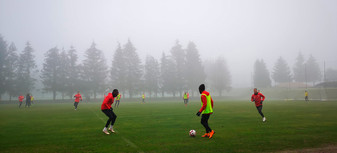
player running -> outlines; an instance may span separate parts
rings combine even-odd
[[[108,93],[108,94],[103,101],[102,105],[101,106],[101,110],[105,115],[109,117],[105,126],[103,129],[103,132],[108,135],[109,134],[108,130],[112,132],[112,133],[116,132],[113,130],[113,126],[117,117],[113,110],[111,106],[113,104],[114,100],[114,99],[119,93],[117,89],[114,89],[112,93]],[[107,129],[109,123],[110,125],[109,129]]]
[[[199,91],[201,95],[201,103],[202,107],[201,108],[197,113],[197,114],[195,115],[200,116],[201,113],[202,115],[201,120],[201,124],[205,127],[206,131],[206,133],[201,137],[208,137],[209,139],[212,138],[215,132],[209,127],[208,122],[210,116],[213,112],[213,101],[209,93],[210,92],[205,91],[205,85],[203,84],[202,83],[199,87]]]
[[[265,99],[265,96],[261,93],[257,91],[257,88],[254,88],[254,93],[251,97],[251,101],[254,102],[255,102],[256,107],[259,113],[262,117],[262,121],[265,122],[266,120],[266,119],[263,113],[262,112],[262,104]]]
[[[115,108],[117,104],[117,109],[118,107],[120,102],[121,94],[118,94],[116,98],[115,104],[114,106]]]
[[[74,96],[75,98],[74,105],[76,111],[77,109],[77,108],[80,100],[81,101],[82,101],[82,97],[79,91],[78,91],[76,95]]]
[[[19,97],[18,96],[19,103],[19,107],[20,109],[24,98],[24,95],[23,97],[21,93]]]

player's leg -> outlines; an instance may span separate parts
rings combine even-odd
[[[75,102],[74,103],[75,110],[77,110],[77,106],[78,104],[79,103]]]
[[[109,130],[114,133],[116,131],[113,130],[113,126],[116,120],[117,116],[113,111],[111,108],[110,113],[111,119],[111,123],[109,129]]]
[[[266,119],[263,113],[262,114],[262,110],[263,106],[261,105],[257,107],[257,109],[259,113],[262,117],[262,121],[265,122],[266,120]]]
[[[117,108],[118,107],[119,107],[120,100],[118,100]]]
[[[22,102],[19,102],[19,108],[21,108]]]
[[[202,114],[201,120],[201,124],[205,127],[206,133],[201,137],[209,137],[209,132],[211,132],[211,130],[209,126],[208,125],[209,114]]]
[[[262,112],[262,105],[261,105],[257,107],[257,109],[259,113],[263,118],[264,116],[264,114]]]
[[[109,117],[109,118],[106,123],[103,129],[103,132],[106,134],[110,134],[108,131],[108,127],[112,120],[112,116],[109,109],[102,110],[103,113],[108,117]]]

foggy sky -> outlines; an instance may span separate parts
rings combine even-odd
[[[323,69],[323,60],[327,67],[337,68],[337,0],[235,0],[231,1],[223,0],[169,0],[165,1],[155,0],[0,0],[0,33],[8,43],[14,42],[20,52],[25,46],[26,41],[30,41],[35,51],[38,66],[43,62],[45,52],[56,45],[60,50],[63,46],[67,51],[72,44],[82,56],[94,40],[97,48],[104,51],[109,66],[111,66],[112,55],[116,48],[118,42],[125,44],[129,38],[134,44],[142,60],[148,55],[152,55],[159,60],[163,51],[168,53],[178,39],[185,49],[189,41],[195,42],[203,60],[214,59],[219,56],[225,57],[231,73],[234,87],[251,87],[251,73],[253,69],[253,64],[257,58],[262,58],[268,65],[270,72],[276,60],[280,56],[284,57],[291,68],[299,51],[303,53],[306,59],[311,54],[316,58]]]

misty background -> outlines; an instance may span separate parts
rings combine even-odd
[[[167,1],[145,0],[139,1],[125,0],[115,1],[101,0],[97,1],[65,0],[56,1],[36,0],[25,1],[21,0],[0,0],[0,34],[9,46],[12,41],[20,54],[25,48],[28,41],[34,51],[34,60],[40,75],[47,52],[52,48],[57,47],[61,52],[63,47],[67,52],[72,45],[76,50],[79,64],[86,59],[86,51],[91,48],[94,42],[97,49],[102,51],[106,60],[107,70],[111,68],[114,55],[119,45],[123,46],[131,42],[140,60],[140,65],[145,65],[148,56],[152,56],[160,63],[163,53],[169,56],[178,41],[184,50],[188,48],[191,41],[195,44],[206,75],[213,72],[208,70],[215,66],[208,67],[208,63],[216,63],[217,58],[222,57],[230,75],[230,82],[228,86],[232,88],[249,88],[254,87],[254,66],[257,60],[263,59],[271,77],[276,61],[281,57],[285,60],[292,76],[298,55],[302,53],[306,62],[312,55],[318,65],[321,77],[313,82],[319,83],[324,81],[323,75],[325,69],[337,69],[337,62],[336,58],[337,52],[337,1],[329,0],[304,0],[270,1],[266,0],[252,1],[231,1],[219,0],[205,1],[199,0]],[[270,77],[272,86],[278,85],[274,79]]]

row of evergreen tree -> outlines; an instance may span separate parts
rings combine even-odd
[[[262,88],[266,87],[270,87],[272,86],[272,82],[271,78],[277,84],[296,82],[305,83],[310,82],[314,84],[317,82],[321,81],[322,77],[321,69],[320,68],[318,63],[314,57],[311,54],[307,60],[305,60],[304,55],[300,52],[296,58],[296,62],[291,72],[291,69],[286,61],[286,60],[281,57],[280,56],[276,62],[275,63],[270,76],[270,74],[268,70],[265,62],[261,59],[256,60],[255,64],[254,65],[254,71],[253,78],[254,86]]]
[[[187,48],[183,48],[181,44],[177,41],[168,53],[163,53],[159,61],[151,55],[147,55],[144,65],[139,57],[134,46],[130,40],[124,45],[118,44],[113,56],[110,67],[102,50],[97,49],[94,41],[91,45],[85,52],[83,61],[79,62],[77,50],[72,46],[67,50],[54,47],[45,52],[43,65],[41,70],[38,70],[34,59],[34,51],[29,41],[21,54],[18,52],[13,42],[8,46],[6,41],[0,35],[0,62],[1,66],[0,81],[1,85],[0,96],[6,93],[11,97],[32,92],[37,81],[43,83],[43,92],[51,92],[55,101],[57,95],[61,95],[62,99],[67,96],[71,96],[77,91],[81,91],[87,97],[93,96],[94,99],[105,92],[108,92],[117,87],[124,96],[132,97],[146,92],[148,96],[169,96],[182,96],[182,93],[186,91],[191,92],[192,96],[197,92],[198,85],[207,81],[210,85],[207,87],[217,89],[220,93],[231,88],[231,80],[229,71],[224,58],[218,58],[216,62],[207,62],[203,64],[196,46],[193,42],[189,42]],[[207,71],[208,77],[204,69],[205,66],[208,67]]]

